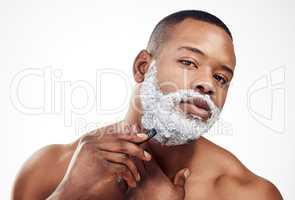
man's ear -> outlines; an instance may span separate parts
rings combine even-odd
[[[141,83],[144,79],[144,74],[147,72],[148,68],[149,65],[152,59],[152,57],[150,53],[146,50],[141,50],[137,56],[136,57],[133,66],[133,74],[134,78],[137,83]]]

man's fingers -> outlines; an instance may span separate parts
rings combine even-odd
[[[137,169],[140,174],[141,181],[142,180],[144,180],[146,176],[146,171],[144,167],[144,164],[142,160],[138,159],[135,157],[130,157],[130,158],[134,163],[136,165]]]
[[[110,126],[99,129],[96,130],[86,134],[83,138],[83,141],[91,142],[92,141],[100,141],[101,139],[105,139],[107,140],[115,138],[120,138],[118,139],[126,140],[133,143],[139,143],[143,142],[148,139],[148,135],[145,132],[145,130],[140,130],[137,125],[127,125],[122,128],[116,128],[116,126]]]
[[[127,166],[131,172],[134,178],[138,181],[140,180],[140,175],[138,170],[136,166],[133,162],[129,157],[128,155],[122,153],[118,153],[105,151],[101,151],[98,153],[106,159],[106,160],[117,163],[123,164]]]
[[[141,133],[137,133],[121,134],[117,134],[117,137],[120,139],[128,141],[134,143],[139,143],[143,142],[148,139],[148,135],[145,133],[139,132]]]
[[[190,174],[190,173],[189,169],[185,168],[177,172],[174,178],[174,185],[182,188],[185,186],[185,183]]]
[[[121,178],[125,180],[129,187],[136,187],[136,181],[130,171],[126,166],[122,164],[115,163],[109,162],[112,164],[111,168],[117,176],[118,180],[119,179]]]
[[[135,180],[133,178],[130,172],[131,171],[125,171],[117,174],[119,175],[117,176],[121,177],[127,182],[128,186],[133,188],[137,186],[135,185],[137,185]]]
[[[122,140],[117,139],[117,140],[110,141],[101,143],[96,147],[101,150],[115,152],[119,152],[124,153],[130,156],[134,156],[142,160],[148,161],[151,159],[151,155],[147,152],[137,145],[133,143]]]

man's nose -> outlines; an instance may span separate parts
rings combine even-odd
[[[200,81],[200,82],[195,83],[193,87],[195,91],[196,91],[202,94],[206,94],[210,96],[214,95],[215,94],[215,90],[212,84],[209,82],[204,81]]]

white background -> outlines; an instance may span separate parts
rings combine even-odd
[[[230,28],[233,34],[237,57],[237,65],[234,79],[228,95],[221,122],[206,136],[216,143],[231,151],[253,172],[270,180],[278,187],[285,199],[295,199],[295,170],[294,101],[294,81],[295,23],[294,2],[290,0],[270,1],[198,1],[194,0],[170,1],[80,1],[67,0],[59,1],[0,0],[0,81],[1,139],[0,152],[1,164],[0,199],[9,199],[13,181],[23,162],[36,150],[48,144],[70,142],[86,131],[121,119],[125,114],[133,84],[131,72],[133,60],[138,52],[143,49],[153,28],[161,18],[173,12],[183,9],[199,9],[208,11],[220,17]],[[122,77],[128,78],[128,86]],[[98,99],[98,104],[93,103]]]

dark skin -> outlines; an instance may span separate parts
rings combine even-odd
[[[158,71],[157,76],[160,87],[163,92],[172,92],[183,88],[196,90],[202,93],[210,95],[215,104],[222,109],[224,104],[236,62],[232,40],[221,28],[201,21],[187,19],[175,26],[169,38],[162,46],[159,52],[153,55],[146,50],[141,51],[135,59],[133,68],[134,78],[137,84],[130,102],[128,113],[122,121],[86,134],[73,143],[64,145],[50,145],[37,152],[25,163],[16,179],[13,191],[12,199],[36,200],[47,199],[144,199],[153,200],[157,199],[166,200],[200,199],[255,200],[281,200],[282,198],[276,187],[270,182],[252,173],[231,153],[202,137],[188,144],[169,147],[161,145],[151,140],[141,145],[137,144],[144,141],[146,137],[136,134],[145,132],[140,123],[142,112],[138,94],[140,86],[151,62],[155,58]],[[184,103],[178,107],[187,113],[195,113],[194,108]],[[129,124],[135,125],[130,127]]]

